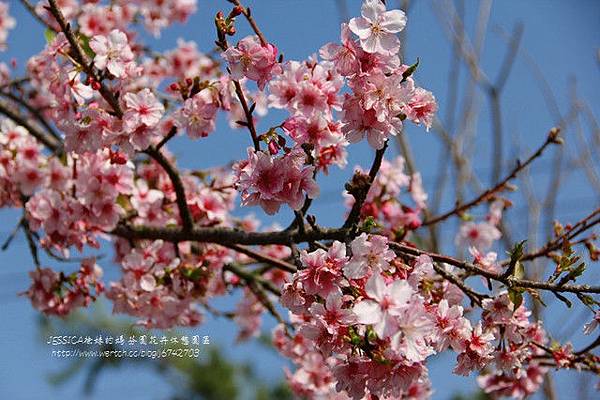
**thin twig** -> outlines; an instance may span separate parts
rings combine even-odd
[[[453,209],[443,214],[426,221],[422,224],[425,225],[435,224],[444,220],[453,215],[458,215],[488,199],[492,195],[504,189],[507,183],[516,177],[520,171],[524,169],[536,159],[542,155],[544,151],[549,145],[560,143],[560,139],[558,136],[559,131],[557,128],[553,128],[548,135],[545,142],[539,147],[537,151],[530,156],[524,163],[518,162],[509,175],[493,187],[488,189],[474,199],[466,203],[457,206]]]

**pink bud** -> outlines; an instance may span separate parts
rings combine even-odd
[[[243,13],[244,12],[244,8],[241,6],[239,5],[235,7],[231,10],[230,17],[235,17]]]
[[[274,155],[278,153],[279,151],[279,147],[275,140],[271,140],[268,145],[268,148],[271,155]]]

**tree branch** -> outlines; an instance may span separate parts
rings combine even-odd
[[[351,182],[357,184],[358,187],[353,188],[355,192],[351,193],[354,197],[355,201],[342,228],[349,228],[355,225],[359,221],[361,209],[366,199],[371,186],[375,179],[380,168],[386,150],[388,146],[388,141],[386,140],[382,148],[377,150],[368,176],[368,181],[364,182]]]
[[[512,172],[508,175],[500,182],[493,187],[488,189],[471,201],[457,206],[453,209],[445,213],[424,222],[423,225],[429,225],[438,223],[453,215],[458,215],[488,199],[492,195],[504,189],[507,183],[516,177],[520,171],[521,171],[543,154],[544,150],[551,144],[561,144],[562,140],[559,136],[559,128],[553,128],[548,135],[545,142],[538,148],[536,152],[531,155],[524,163],[518,161]]]
[[[183,231],[188,232],[192,230],[193,226],[193,220],[188,207],[184,188],[180,176],[171,164],[162,153],[153,147],[150,147],[143,151],[156,161],[165,171],[169,177],[173,185],[176,195],[176,200],[183,226]]]

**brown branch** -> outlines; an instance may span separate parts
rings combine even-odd
[[[594,341],[585,347],[580,350],[576,351],[574,354],[579,355],[581,355],[588,352],[593,349],[600,346],[600,336],[598,336]]]
[[[9,92],[5,92],[0,89],[0,96],[3,96],[13,101],[28,110],[31,114],[47,131],[50,135],[54,137],[57,141],[61,141],[60,136],[48,122],[41,114],[40,111],[31,106],[28,102],[20,98]]]
[[[155,149],[158,151],[170,140],[177,134],[177,130],[178,131],[176,126],[173,126],[166,136],[155,146]]]
[[[175,243],[187,241],[208,242],[222,245],[228,247],[234,245],[258,245],[275,244],[288,245],[292,243],[298,243],[327,240],[335,240],[344,241],[354,232],[347,228],[330,229],[324,228],[317,231],[311,229],[303,233],[297,231],[249,232],[227,228],[195,228],[188,232],[178,228],[167,228],[133,227],[119,225],[111,234],[132,239],[148,239],[155,240],[160,239]],[[412,247],[399,243],[389,242],[389,247],[402,254],[430,256],[434,261],[453,265],[470,273],[500,282],[509,287],[534,288],[546,290],[558,293],[562,292],[579,293],[600,293],[600,286],[580,285],[560,285],[552,283],[535,281],[504,276],[481,268],[470,263],[458,260],[452,257],[430,252]]]
[[[256,151],[260,151],[260,143],[254,122],[253,113],[249,107],[242,88],[241,84],[237,80],[233,80],[235,88],[236,94],[239,100],[245,115],[246,120],[245,122],[248,129],[250,131],[253,144]]]
[[[224,265],[224,269],[231,272],[249,284],[253,282],[258,284],[265,288],[265,290],[269,291],[279,297],[281,294],[280,290],[274,286],[271,282],[267,281],[258,275],[251,272],[247,271],[237,265],[231,264]]]
[[[165,171],[169,177],[173,185],[176,195],[176,200],[183,226],[183,232],[188,232],[192,230],[193,226],[193,220],[187,205],[187,201],[183,184],[179,175],[171,164],[161,152],[150,146],[149,148],[143,151],[156,161]]]
[[[371,186],[374,181],[381,166],[384,154],[388,146],[388,141],[386,140],[382,148],[377,150],[376,151],[374,159],[368,175],[368,180],[360,183],[359,187],[354,187],[354,193],[350,193],[355,197],[355,201],[347,218],[342,228],[349,228],[355,225],[359,221],[361,209],[364,202],[365,201]]]
[[[523,279],[519,279],[512,277],[505,277],[501,274],[495,273],[481,268],[471,263],[458,260],[452,257],[426,251],[395,242],[389,242],[389,246],[394,250],[402,254],[423,255],[427,255],[434,261],[445,263],[455,266],[473,274],[477,275],[500,282],[509,287],[530,288],[546,290],[556,293],[564,292],[575,293],[600,293],[600,286],[580,285],[560,285],[552,283],[535,281]]]
[[[29,122],[23,117],[8,107],[4,104],[0,102],[0,113],[12,120],[18,125],[22,126],[28,130],[31,135],[55,154],[61,154],[63,150],[61,144],[57,143],[55,139],[47,136],[46,134]]]
[[[522,170],[543,154],[544,150],[551,144],[560,144],[562,142],[559,136],[559,131],[557,128],[553,128],[548,135],[541,147],[524,162],[522,163],[518,161],[516,165],[509,175],[508,175],[500,182],[493,187],[486,190],[476,198],[466,203],[457,206],[453,209],[445,213],[424,222],[423,225],[429,225],[438,223],[453,215],[458,215],[488,199],[492,195],[504,189],[508,182],[515,178],[521,170]]]
[[[527,254],[522,257],[523,261],[532,260],[541,257],[548,256],[551,252],[560,248],[566,242],[574,238],[581,233],[596,225],[600,224],[600,218],[593,219],[600,214],[600,207],[579,221],[559,237],[549,242],[537,251]]]
[[[264,35],[259,28],[256,22],[252,16],[250,8],[243,6],[239,0],[229,0],[235,5],[242,8],[242,13],[249,23],[251,27],[258,37],[260,41],[263,46],[268,43]]]
[[[188,232],[186,232],[179,228],[158,228],[142,226],[133,226],[119,225],[110,233],[122,237],[137,239],[163,240],[174,243],[187,241],[206,242],[218,244],[228,247],[234,245],[266,245],[273,244],[288,245],[292,243],[300,243],[324,240],[335,240],[344,241],[350,233],[350,229],[321,229],[317,231],[310,229],[301,235],[297,230],[286,231],[260,232],[248,232],[236,229],[214,227],[216,228],[197,227]]]
[[[227,245],[226,247],[236,251],[236,252],[244,254],[252,258],[257,261],[265,263],[280,269],[287,272],[294,273],[297,271],[296,267],[286,262],[257,251],[251,249],[240,245]]]

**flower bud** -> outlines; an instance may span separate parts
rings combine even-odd
[[[268,148],[271,155],[274,155],[278,153],[279,151],[279,147],[275,140],[271,140],[268,145]]]
[[[239,6],[234,7],[230,13],[229,17],[232,18],[238,16],[244,12],[244,8],[240,5],[237,5]]]

